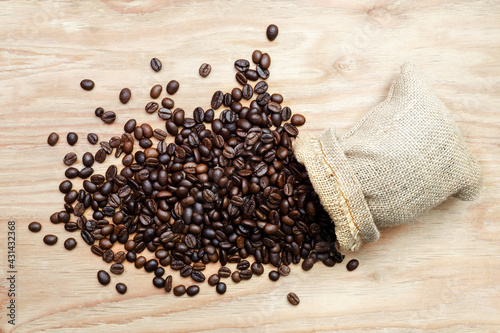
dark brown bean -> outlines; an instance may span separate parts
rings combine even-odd
[[[296,306],[300,303],[300,299],[299,298],[295,293],[291,292],[287,295],[287,299],[289,303],[295,306]]]
[[[80,83],[81,88],[87,91],[91,91],[94,87],[95,85],[93,81],[89,79],[83,79]]]
[[[70,152],[64,156],[63,163],[68,166],[70,166],[76,162],[77,160],[77,156],[74,152]]]
[[[351,260],[347,263],[346,267],[348,271],[352,271],[356,269],[359,265],[359,261],[357,259],[353,259]]]
[[[115,287],[118,293],[121,294],[125,294],[127,291],[127,286],[123,283],[117,283]]]
[[[210,74],[211,70],[211,65],[207,64],[208,63],[204,63],[200,66],[199,71],[199,75],[203,77],[207,77]]]
[[[99,270],[97,274],[97,278],[100,284],[104,285],[108,285],[110,282],[111,278],[109,274],[105,271],[103,270]]]
[[[108,112],[104,112],[101,118],[104,123],[109,124],[113,123],[116,119],[116,115],[115,112],[111,111],[106,111]]]
[[[155,99],[159,97],[161,95],[162,89],[163,89],[161,85],[157,84],[151,88],[150,93],[151,98]]]
[[[70,251],[74,249],[77,245],[77,241],[73,238],[69,238],[65,240],[64,245],[65,249]]]
[[[58,239],[58,237],[52,234],[46,234],[43,239],[44,243],[51,246],[56,244]]]
[[[179,285],[173,288],[173,292],[175,296],[181,296],[185,294],[186,292],[186,287],[183,285]]]
[[[172,80],[167,84],[166,89],[167,93],[171,95],[175,94],[178,90],[179,89],[179,85],[178,81],[174,80]]]
[[[28,228],[30,231],[35,233],[40,231],[42,227],[40,223],[38,222],[31,222],[28,226]]]
[[[156,72],[159,72],[162,68],[162,64],[160,60],[156,58],[152,58],[150,62],[150,65],[152,69]]]
[[[99,140],[97,134],[93,133],[89,133],[87,136],[87,138],[88,142],[92,144],[93,145],[95,145],[98,141]]]
[[[53,132],[48,136],[47,141],[47,143],[51,146],[52,146],[56,145],[59,139],[59,135],[57,133]]]
[[[191,285],[193,286],[189,286],[186,290],[186,294],[191,297],[192,297],[198,294],[200,290],[199,286],[195,285]]]
[[[131,97],[131,92],[129,88],[124,88],[120,91],[119,98],[119,99],[122,104],[126,104],[130,101]]]

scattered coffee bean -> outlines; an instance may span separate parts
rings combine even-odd
[[[154,277],[152,281],[153,281],[153,285],[157,288],[164,288],[165,284],[165,280],[163,278],[159,277]]]
[[[199,75],[203,77],[207,77],[210,74],[211,70],[211,65],[207,64],[208,63],[204,63],[200,66],[199,71]]]
[[[74,152],[70,152],[64,156],[63,163],[68,166],[70,166],[76,162],[77,160],[77,156]]]
[[[130,101],[131,97],[131,92],[129,88],[124,88],[120,91],[119,98],[119,99],[122,104],[126,104]]]
[[[95,85],[93,81],[89,79],[85,79],[80,82],[80,84],[81,88],[87,91],[91,91],[94,87]]]
[[[78,135],[74,132],[69,132],[67,135],[67,140],[68,144],[72,146],[76,144],[78,140]]]
[[[231,271],[228,267],[222,266],[218,271],[218,275],[222,278],[227,278],[231,276]]]
[[[65,249],[71,251],[69,250],[73,250],[77,245],[77,241],[73,238],[69,238],[65,240],[64,245]]]
[[[82,161],[85,166],[87,167],[91,167],[94,163],[94,157],[90,152],[86,152],[82,157]]]
[[[98,142],[99,138],[98,138],[97,134],[93,133],[89,133],[87,136],[87,139],[90,144],[94,145]]]
[[[254,52],[253,50],[252,56],[252,60],[255,64],[259,64],[262,56],[262,52],[259,50],[255,50]]]
[[[96,117],[101,118],[104,113],[104,109],[102,107],[98,107],[94,110],[96,111],[94,112]]]
[[[55,245],[57,243],[58,237],[52,234],[48,234],[44,236],[43,240],[45,244],[50,245]]]
[[[28,228],[30,231],[35,233],[40,231],[42,227],[40,223],[38,222],[31,222],[28,226]]]
[[[270,272],[269,272],[268,276],[271,281],[277,281],[280,277],[280,273],[279,275],[278,271],[274,270]]]
[[[170,110],[174,108],[175,102],[170,98],[167,97],[163,99],[161,103],[163,107]]]
[[[165,282],[164,288],[166,292],[170,292],[172,289],[172,276],[170,275],[166,277]]]
[[[71,191],[73,185],[71,181],[67,180],[65,180],[60,183],[59,188],[60,192],[65,194]]]
[[[224,282],[220,282],[218,283],[217,283],[216,287],[216,291],[217,293],[223,295],[221,294],[225,294],[227,288],[225,283]]]
[[[171,95],[173,95],[177,92],[179,88],[179,84],[178,81],[174,80],[172,80],[167,84],[166,89],[167,93]]]
[[[279,31],[279,30],[277,26],[273,24],[272,24],[268,26],[266,30],[266,35],[269,41],[274,41],[278,35]]]
[[[186,294],[191,297],[196,295],[198,294],[200,290],[199,286],[195,285],[190,285],[186,290]]]
[[[127,286],[123,283],[117,283],[115,287],[118,293],[123,294],[125,294],[127,291]]]
[[[155,72],[159,72],[162,68],[162,64],[160,60],[156,58],[152,58],[150,62],[151,67]]]
[[[103,122],[107,124],[111,124],[116,120],[116,116],[115,112],[111,111],[108,111],[104,112],[101,118]]]
[[[162,91],[162,86],[158,84],[152,87],[150,93],[151,98],[155,99],[159,97]]]
[[[300,303],[300,299],[299,298],[295,293],[291,292],[287,295],[287,299],[289,303],[295,306],[296,306]]]
[[[351,260],[347,263],[346,267],[348,271],[352,271],[356,269],[359,265],[359,261],[357,259],[353,259]]]
[[[110,272],[116,275],[121,275],[124,271],[124,266],[122,264],[116,263],[110,266]]]
[[[181,296],[185,294],[186,292],[186,287],[183,285],[179,285],[173,288],[173,292],[175,296]]]
[[[304,116],[299,114],[296,114],[291,117],[291,121],[292,125],[296,126],[300,126],[304,125],[306,120]]]
[[[59,135],[57,133],[53,132],[48,136],[47,143],[51,146],[52,146],[56,145],[59,139]]]
[[[210,286],[214,286],[218,284],[220,280],[220,277],[216,274],[211,275],[208,279],[208,283]]]
[[[100,284],[104,285],[108,285],[109,284],[111,279],[109,274],[105,271],[103,270],[99,270],[97,274],[97,278]]]

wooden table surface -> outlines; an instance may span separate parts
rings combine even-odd
[[[500,116],[499,112],[500,6],[499,1],[362,1],[239,1],[4,1],[0,2],[0,273],[0,332],[194,332],[289,332],[334,331],[417,332],[427,330],[438,332],[492,332],[500,330]],[[341,135],[385,96],[402,63],[410,60],[420,66],[457,121],[467,143],[479,161],[484,174],[484,188],[480,201],[464,203],[451,198],[412,224],[383,231],[380,242],[366,245],[357,254],[348,254],[346,259],[359,258],[361,267],[349,273],[343,263],[332,268],[316,265],[309,273],[293,266],[291,275],[274,283],[264,276],[237,284],[228,282],[228,292],[222,297],[204,283],[197,298],[175,297],[151,286],[151,275],[127,265],[125,274],[111,280],[129,285],[128,294],[118,295],[112,286],[101,287],[95,278],[97,269],[108,269],[108,265],[92,254],[80,238],[77,249],[68,253],[61,244],[70,234],[48,220],[51,213],[62,208],[63,196],[57,191],[64,172],[62,157],[71,150],[81,156],[86,150],[96,151],[85,139],[87,133],[94,130],[103,140],[120,133],[127,118],[162,126],[158,116],[144,113],[150,87],[176,78],[182,86],[175,96],[176,105],[190,111],[199,106],[208,108],[213,91],[235,87],[233,61],[249,57],[255,48],[270,53],[272,58],[270,90],[284,95],[286,104],[309,119],[301,131],[317,132],[335,126]],[[9,297],[7,241],[9,219],[16,222],[15,297]],[[112,125],[105,125],[92,114],[97,106],[116,111],[119,119]],[[264,29],[273,22],[279,26],[280,34],[274,42],[267,41]],[[125,107],[117,100],[119,90],[126,86],[132,90],[133,98]],[[60,239],[55,247],[44,246],[42,238],[45,233],[55,233]],[[199,65],[205,62],[212,64],[212,73],[205,80],[198,75]],[[89,93],[78,87],[82,78],[92,78],[97,86]],[[161,59],[165,68],[157,74],[148,66],[152,56]],[[81,137],[76,147],[67,146],[65,135],[73,130]],[[8,323],[9,301],[15,298],[16,311],[15,327]],[[62,136],[56,147],[49,147],[45,139],[54,130]],[[27,230],[28,223],[35,220],[43,223],[43,231],[36,235]],[[301,304],[294,308],[285,299],[291,290],[301,297]],[[188,282],[174,273],[174,283]],[[104,171],[105,165],[95,167],[97,172]]]

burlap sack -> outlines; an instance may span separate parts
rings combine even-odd
[[[353,251],[359,249],[362,243],[379,240],[379,227],[393,226],[407,222],[442,202],[451,195],[463,200],[472,200],[478,197],[481,187],[481,173],[477,162],[467,148],[458,128],[449,111],[434,93],[417,66],[405,63],[401,68],[401,74],[392,85],[386,100],[374,108],[342,138],[337,139],[333,129],[326,130],[318,137],[302,135],[295,141],[294,150],[297,160],[305,165],[313,185],[327,211],[335,224],[336,235],[341,251]]]

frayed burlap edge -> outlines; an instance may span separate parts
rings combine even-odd
[[[355,251],[365,242],[372,242],[378,240],[380,236],[364,197],[360,184],[346,158],[343,151],[339,145],[332,129],[327,129],[317,138],[309,135],[301,136],[294,142],[294,152],[298,161],[305,165],[312,184],[320,199],[321,203],[335,224],[335,232],[340,250],[344,252]]]

